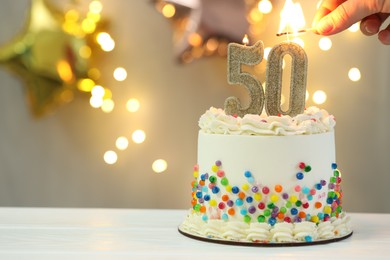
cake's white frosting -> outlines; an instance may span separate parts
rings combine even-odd
[[[250,242],[265,242],[269,243],[292,242],[307,242],[308,237],[314,241],[325,240],[345,236],[351,233],[351,219],[344,213],[337,218],[333,217],[329,221],[323,222],[318,225],[312,222],[306,221],[298,223],[278,223],[273,226],[266,223],[246,223],[238,221],[234,221],[212,220],[207,222],[201,221],[201,215],[196,213],[188,214],[180,228],[184,231],[190,232],[193,234],[205,237],[217,239],[223,239],[235,241]]]
[[[281,135],[285,136],[292,135],[304,135],[328,132],[333,131],[335,124],[335,118],[326,111],[313,106],[305,109],[304,113],[293,117],[287,115],[273,116],[247,114],[243,118],[226,115],[224,110],[212,107],[202,115],[199,121],[199,125],[202,131],[206,133],[215,134],[244,135]]]
[[[340,173],[335,162],[334,117],[324,110],[313,107],[306,108],[304,113],[293,117],[285,116],[246,115],[242,118],[228,115],[223,110],[212,107],[203,114],[199,121],[200,128],[198,139],[198,164],[195,168],[193,190],[193,207],[181,227],[184,231],[206,237],[236,241],[269,242],[279,243],[316,241],[341,237],[351,233],[350,221],[341,208],[342,195]]]

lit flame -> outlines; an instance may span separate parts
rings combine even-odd
[[[242,41],[242,42],[244,45],[248,45],[249,43],[249,39],[246,33]]]
[[[281,20],[279,28],[279,32],[284,32],[282,31],[296,33],[305,26],[305,20],[301,6],[299,3],[295,3],[294,4],[292,0],[286,0],[286,2],[281,12],[280,17],[281,15]]]

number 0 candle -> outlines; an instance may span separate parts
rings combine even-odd
[[[267,84],[266,95],[266,111],[268,115],[286,114],[292,116],[303,113],[305,106],[306,85],[307,73],[307,56],[302,47],[297,44],[290,42],[284,42],[273,47],[269,53],[266,71],[266,80]],[[282,85],[283,63],[283,57],[286,55],[290,55],[292,59],[290,86],[289,109],[286,111],[282,111],[281,106],[281,93]]]

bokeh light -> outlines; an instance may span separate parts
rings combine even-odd
[[[102,104],[101,107],[102,111],[106,113],[108,113],[112,112],[115,106],[115,104],[113,100],[111,99],[104,99]]]
[[[258,4],[258,10],[263,13],[266,14],[270,13],[271,12],[273,7],[271,2],[268,0],[261,0]]]
[[[103,51],[109,52],[113,50],[115,47],[115,42],[107,32],[101,32],[96,36],[96,40],[101,47]]]
[[[266,60],[268,60],[268,57],[271,50],[271,47],[266,47],[264,50],[264,57],[262,57]]]
[[[126,107],[129,112],[137,112],[139,110],[140,106],[140,104],[138,100],[134,98],[132,98],[128,100],[126,104]]]
[[[87,92],[91,92],[91,91],[95,85],[95,82],[92,80],[88,78],[86,78],[78,80],[77,84],[77,88],[81,91]]]
[[[127,77],[127,72],[123,67],[119,67],[114,70],[113,77],[118,81],[124,81]]]
[[[103,7],[101,2],[99,1],[96,0],[92,1],[89,5],[89,9],[91,13],[98,14],[101,12]]]
[[[319,42],[319,47],[321,50],[326,51],[330,50],[332,46],[332,42],[330,38],[328,37],[322,37]]]
[[[118,137],[116,141],[116,145],[117,149],[122,150],[123,150],[127,149],[129,142],[127,138],[123,136],[119,137]]]
[[[91,94],[93,95],[91,96],[99,97],[103,97],[105,93],[105,91],[103,87],[99,85],[95,85],[92,89]]]
[[[137,130],[133,132],[132,137],[133,142],[137,143],[138,144],[143,143],[145,141],[146,137],[146,135],[144,131],[142,130]]]
[[[172,18],[175,15],[176,11],[175,6],[171,4],[165,4],[162,9],[161,11],[164,17],[168,18]]]
[[[103,157],[105,162],[108,164],[114,164],[116,163],[118,158],[116,152],[115,152],[111,150],[104,152],[104,157]]]
[[[351,81],[356,82],[360,80],[361,78],[361,74],[359,69],[357,68],[351,68],[348,73],[348,76]]]
[[[167,167],[168,166],[166,161],[162,159],[158,159],[153,162],[152,167],[153,171],[157,173],[161,173],[165,171],[166,171]]]
[[[347,29],[351,32],[355,32],[359,31],[360,27],[360,22],[358,22],[354,24]]]
[[[325,102],[327,98],[327,96],[325,92],[321,90],[320,90],[313,92],[313,102],[316,104],[321,104],[325,103]]]
[[[90,47],[86,45],[85,45],[81,47],[80,47],[79,51],[79,55],[83,58],[85,59],[89,59],[91,57],[92,51]]]
[[[90,105],[94,108],[98,108],[102,106],[103,105],[103,101],[102,97],[98,96],[91,96],[90,100],[89,101]]]

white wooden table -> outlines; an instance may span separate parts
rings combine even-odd
[[[346,240],[330,244],[299,247],[269,248],[257,247],[230,246],[204,242],[188,238],[178,233],[177,228],[186,214],[187,210],[152,210],[116,209],[12,208],[0,208],[0,259],[171,259],[222,259],[326,259],[390,259],[390,214],[350,214],[354,225],[354,235]]]

